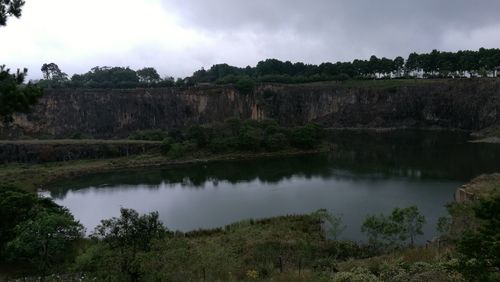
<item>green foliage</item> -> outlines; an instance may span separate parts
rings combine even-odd
[[[58,206],[49,199],[41,198],[31,193],[11,187],[0,187],[0,259],[5,252],[6,243],[13,240],[17,235],[16,227],[26,221],[33,219],[39,212],[58,213],[65,213]]]
[[[273,134],[267,135],[267,136],[264,141],[264,147],[269,151],[278,151],[289,146],[289,144],[287,136],[283,133],[275,133]]]
[[[151,130],[147,130],[137,131],[129,136],[129,139],[134,140],[158,141],[163,141],[169,136],[166,132],[159,129],[149,129]]]
[[[149,140],[162,141],[161,153],[172,158],[179,158],[196,149],[207,149],[213,153],[222,153],[230,151],[278,151],[293,147],[301,149],[310,149],[314,148],[320,144],[324,137],[323,130],[320,126],[312,124],[297,128],[290,129],[279,126],[274,120],[266,119],[261,121],[253,120],[242,121],[236,118],[231,118],[222,123],[216,123],[202,126],[198,125],[191,126],[184,130],[177,130],[167,133],[160,130],[151,130],[139,131],[129,136],[129,139],[138,140]]]
[[[161,152],[161,154],[166,155],[167,155],[171,148],[174,141],[171,137],[168,137],[163,140],[160,148]]]
[[[139,70],[137,70],[137,75],[139,78],[140,82],[147,83],[156,83],[160,81],[161,79],[160,75],[158,73],[155,69],[151,67],[147,67]]]
[[[91,236],[98,244],[94,247],[89,249],[79,257],[77,268],[80,270],[86,270],[96,274],[99,278],[108,277],[123,281],[137,281],[145,274],[141,268],[141,263],[142,257],[145,253],[150,252],[153,241],[162,239],[166,236],[167,230],[159,220],[159,216],[157,212],[143,215],[139,215],[135,210],[121,208],[121,217],[102,220]]]
[[[327,239],[336,240],[346,228],[346,225],[343,223],[342,219],[342,215],[336,215],[330,212],[329,212],[325,209],[321,209],[316,212],[317,216],[319,216],[325,230],[325,234]]]
[[[333,281],[336,282],[381,282],[381,280],[367,269],[363,268],[357,268],[349,272],[340,272],[334,276]]]
[[[3,0],[1,1],[0,2],[0,27],[5,26],[7,22],[7,18],[13,16],[17,18],[21,16],[22,9],[26,1],[22,0]]]
[[[447,237],[450,232],[452,220],[450,217],[439,217],[438,220],[437,224],[436,229],[441,238],[443,238]]]
[[[248,94],[252,92],[254,88],[255,84],[255,82],[249,77],[241,77],[236,81],[235,86],[237,90],[244,94]]]
[[[308,125],[301,127],[296,128],[291,130],[291,143],[298,148],[309,149],[313,148],[319,144],[323,135],[322,129],[319,125],[315,124],[308,124]]]
[[[209,140],[209,129],[207,128],[202,127],[198,125],[196,125],[189,128],[188,128],[186,136],[188,140],[190,140],[195,142],[197,146],[202,147],[206,146],[208,144]]]
[[[400,227],[399,236],[401,240],[405,241],[409,239],[410,241],[410,246],[413,247],[414,245],[415,237],[418,235],[423,235],[422,227],[426,222],[425,217],[421,214],[416,206],[412,206],[407,208],[396,208],[393,210],[390,218]]]
[[[452,219],[450,223],[449,230],[447,236],[452,240],[458,240],[465,233],[476,230],[479,227],[480,223],[479,219],[475,217],[474,207],[478,204],[475,202],[468,202],[466,203],[450,203],[446,205],[446,207]]]
[[[83,228],[66,209],[60,207],[50,200],[22,190],[6,187],[0,187],[0,263],[6,259],[13,263],[27,264],[40,274],[45,275],[50,270],[67,262],[71,262],[74,255],[73,243],[81,238]]]
[[[415,236],[423,234],[422,228],[425,223],[425,217],[420,214],[416,206],[412,206],[407,208],[395,208],[389,216],[382,215],[376,216],[372,215],[367,217],[363,223],[361,230],[367,235],[370,243],[377,248],[388,250],[395,247],[399,247],[409,239],[410,246],[414,245]]]
[[[25,113],[29,111],[31,106],[35,104],[42,95],[42,90],[30,83],[26,84],[23,84],[27,72],[26,68],[22,73],[18,70],[16,74],[10,74],[10,70],[5,68],[5,66],[0,66],[0,122],[12,122],[13,118],[12,115],[16,112],[21,112]]]
[[[15,227],[16,237],[6,245],[10,256],[14,258],[18,261],[28,261],[35,267],[42,276],[46,275],[47,271],[63,262],[65,258],[68,258],[71,249],[71,245],[83,236],[83,227],[80,223],[76,222],[72,215],[66,210],[62,210],[62,212],[56,213],[50,213],[46,211],[40,211],[32,218],[22,222]]]
[[[167,154],[168,157],[175,159],[180,158],[186,155],[189,151],[193,150],[195,146],[191,142],[187,141],[182,142],[178,143],[173,143],[170,148],[170,149]]]
[[[194,73],[188,80],[198,83],[205,83],[209,82],[223,84],[236,83],[241,78],[248,78],[256,82],[291,83],[303,83],[325,81],[337,81],[341,82],[349,79],[368,80],[379,79],[423,77],[428,78],[447,78],[464,77],[466,71],[472,76],[483,76],[491,75],[495,67],[500,66],[500,49],[489,49],[481,48],[477,51],[468,50],[455,52],[442,52],[435,50],[429,53],[418,54],[414,53],[410,54],[406,60],[400,56],[393,59],[382,57],[371,56],[368,60],[362,60],[356,59],[351,62],[341,62],[333,63],[327,62],[317,65],[311,65],[300,62],[292,63],[288,61],[284,62],[276,59],[268,59],[258,62],[255,67],[240,68],[223,64],[214,65],[208,70],[202,69]]]
[[[468,230],[458,242],[457,247],[458,251],[461,255],[458,269],[466,277],[478,281],[496,281],[500,276],[500,219],[498,215],[500,214],[500,195],[496,194],[490,198],[480,200],[479,204],[474,206],[473,210],[476,217],[481,222],[477,230]]]
[[[45,88],[60,87],[64,86],[68,81],[69,83],[68,75],[60,70],[57,64],[53,63],[48,63],[50,64],[43,64],[41,68],[42,74],[43,72],[44,79],[38,82],[38,86]]]

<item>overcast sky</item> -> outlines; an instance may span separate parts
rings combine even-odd
[[[208,68],[214,64],[223,62],[239,66],[254,65],[260,60],[267,58],[315,63],[343,61],[368,57],[373,54],[393,58],[398,55],[407,56],[411,51],[428,52],[434,49],[453,51],[463,49],[500,48],[500,0],[271,0],[27,0],[21,19],[9,19],[6,27],[0,27],[0,64],[5,64],[12,69],[26,67],[30,69],[30,78],[41,78],[40,68],[43,63],[54,62],[70,75],[85,72],[95,66],[129,66],[135,69],[147,66],[155,67],[164,76],[183,77],[202,67]]]

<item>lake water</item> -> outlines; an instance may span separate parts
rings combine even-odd
[[[347,228],[341,237],[361,241],[365,240],[359,229],[367,214],[389,213],[394,207],[417,205],[427,220],[420,242],[434,237],[437,218],[446,214],[444,204],[453,200],[453,194],[456,188],[479,174],[500,171],[500,145],[467,143],[467,136],[461,133],[429,131],[396,131],[385,133],[362,133],[339,131],[330,136],[335,145],[333,152],[321,154],[281,157],[255,160],[202,163],[194,165],[125,171],[85,176],[54,184],[50,189],[50,195],[58,204],[68,207],[90,232],[102,219],[118,216],[120,207],[133,208],[142,213],[158,211],[161,219],[169,229],[187,231],[202,228],[220,227],[243,219],[269,217],[288,214],[310,213],[322,207],[342,216]]]

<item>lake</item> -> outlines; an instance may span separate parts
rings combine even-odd
[[[469,143],[466,134],[458,132],[400,130],[381,133],[369,132],[335,131],[330,137],[334,145],[330,153],[280,157],[253,160],[200,163],[192,165],[125,171],[89,175],[56,183],[50,187],[48,194],[59,204],[67,207],[90,233],[101,219],[118,216],[120,207],[132,208],[142,213],[158,211],[161,219],[170,230],[188,231],[200,228],[214,228],[245,219],[308,213],[324,208],[336,214],[341,214],[347,227],[341,237],[358,241],[365,239],[359,230],[364,218],[369,214],[389,213],[394,207],[417,205],[427,220],[420,242],[433,238],[438,217],[446,214],[445,204],[452,201],[455,189],[481,173],[500,172],[500,145],[492,144]]]

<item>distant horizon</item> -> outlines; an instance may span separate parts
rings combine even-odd
[[[384,57],[380,57],[374,54],[367,58],[355,58],[350,61],[325,61],[318,64],[312,63],[308,63],[301,61],[282,60],[275,58],[268,58],[262,59],[258,61],[251,65],[241,66],[232,65],[228,63],[224,62],[217,63],[212,65],[208,67],[201,67],[197,69],[194,69],[192,73],[186,76],[182,77],[177,77],[166,74],[159,73],[162,79],[166,79],[169,77],[176,79],[185,79],[193,76],[194,73],[198,71],[203,69],[208,70],[213,67],[219,65],[227,65],[231,67],[235,67],[240,69],[251,68],[255,68],[260,62],[264,62],[268,60],[278,60],[284,63],[290,62],[292,64],[298,64],[302,63],[308,66],[319,66],[323,64],[351,63],[356,60],[363,61],[368,61],[373,55],[379,59],[388,59],[393,60],[398,57],[402,57],[406,62],[409,55],[417,52],[411,52],[406,56]],[[105,67],[110,68],[118,67],[119,68],[129,68],[135,71],[144,68],[151,67],[157,70],[157,66],[145,66],[134,68],[127,65],[97,65],[85,71],[80,73],[73,73],[71,74],[66,72],[70,78],[74,75],[79,75],[84,74],[91,71],[92,68],[96,67],[105,68]],[[426,55],[430,53],[435,50],[441,53],[451,53],[455,54],[459,52],[466,52],[468,51],[477,52],[482,49],[489,50],[500,50],[500,48],[489,48],[481,47],[475,50],[471,49],[464,50],[450,51],[433,49],[429,52],[417,53],[419,55]],[[35,81],[43,78],[41,70],[40,71],[41,65],[37,72],[41,73],[39,78],[33,78],[31,70],[28,69],[28,75],[29,79]],[[57,62],[45,62],[48,63],[53,63],[57,64]],[[61,71],[65,72],[65,71],[61,66]],[[15,71],[17,69],[11,69],[11,71]],[[500,66],[500,63],[497,65]]]

